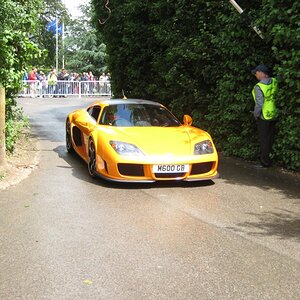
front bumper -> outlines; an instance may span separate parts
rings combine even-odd
[[[193,157],[192,161],[182,161],[177,160],[164,162],[165,165],[189,164],[189,171],[181,173],[154,173],[152,166],[157,163],[146,161],[142,162],[126,161],[119,162],[107,161],[100,159],[97,160],[97,169],[99,176],[110,181],[127,182],[143,182],[168,181],[172,180],[179,181],[194,181],[211,180],[218,177],[217,166],[218,168],[218,159],[216,154],[207,156],[206,160],[201,157],[202,161],[197,160]],[[159,163],[162,164],[161,160]]]

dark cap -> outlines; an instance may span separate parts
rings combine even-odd
[[[254,74],[258,71],[260,71],[268,75],[269,73],[269,68],[266,66],[262,64],[257,66],[256,65],[255,69],[254,69],[251,71],[253,75]]]

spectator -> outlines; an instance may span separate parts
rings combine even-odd
[[[50,96],[56,95],[57,93],[57,83],[58,77],[57,79],[56,69],[52,69],[48,76],[48,84],[49,92]]]
[[[24,69],[23,78],[23,80],[28,80],[28,74],[26,70],[27,69]]]
[[[22,78],[23,82],[23,86],[24,84],[23,91],[23,95],[27,95],[28,93],[28,89],[26,85],[28,84],[28,74],[25,68],[23,71],[23,80]]]
[[[37,83],[38,85],[37,76],[37,68],[35,67],[33,67],[31,71],[30,71],[28,76],[29,84],[30,93],[31,97],[35,97],[35,96],[37,93]]]
[[[39,74],[40,75],[39,78],[40,84],[39,82],[40,93],[40,97],[43,98],[47,91],[48,85],[47,79],[45,75],[41,70]]]
[[[106,89],[107,95],[111,95],[111,85],[110,80],[111,82],[111,77],[110,73],[107,73],[107,91]]]
[[[101,73],[103,74],[99,77],[100,89],[100,94],[106,94],[107,90],[106,92],[107,88],[107,77],[105,73]]]
[[[252,72],[256,77],[259,82],[254,86],[252,93],[255,102],[254,115],[257,122],[258,133],[260,144],[260,148],[261,152],[260,157],[260,167],[271,167],[270,151],[271,152],[274,139],[275,127],[275,122],[277,114],[276,103],[276,98],[278,90],[277,80],[269,76],[269,69],[264,65],[258,65]]]
[[[92,72],[93,71],[89,71],[88,75],[89,87],[89,91],[90,95],[92,95],[94,91],[94,80],[95,78]]]
[[[59,82],[58,83],[58,92],[60,95],[64,95],[61,97],[65,97],[65,95],[67,92],[67,85],[66,81],[68,81],[69,77],[69,75],[65,69],[61,69],[63,70],[59,73],[58,78]]]
[[[81,78],[82,84],[82,89],[81,89],[83,93],[84,94],[88,94],[88,74],[85,72],[84,71]]]
[[[74,88],[74,90],[75,94],[79,94],[79,89],[80,85],[79,87],[80,83],[79,82],[81,79],[80,75],[78,73],[74,73],[74,81],[76,82]]]
[[[95,76],[92,71],[82,73],[82,75],[75,72],[69,74],[66,69],[62,69],[59,75],[54,67],[47,76],[41,71],[37,73],[37,67],[33,67],[28,75],[24,68],[23,81],[29,85],[25,86],[23,92],[19,94],[22,95],[30,94],[32,98],[38,95],[42,97],[46,95],[57,97],[57,96],[64,97],[68,94],[75,95],[81,94],[90,95],[98,94],[105,95],[110,95],[110,74],[103,72],[99,78]]]

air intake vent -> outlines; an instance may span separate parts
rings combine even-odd
[[[194,164],[192,165],[192,169],[190,175],[195,175],[207,173],[211,170],[213,166],[213,162],[207,162],[205,163],[200,163]]]
[[[144,176],[144,169],[143,165],[139,164],[125,164],[122,163],[118,164],[118,169],[120,174],[126,176],[140,176],[140,177]]]

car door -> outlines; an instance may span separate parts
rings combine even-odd
[[[84,142],[86,147],[87,154],[88,152],[88,140],[90,136],[91,132],[95,130],[98,123],[99,116],[101,112],[101,106],[99,105],[96,105],[89,107],[87,110],[89,116],[88,117],[86,126],[83,129],[84,138]]]
[[[80,153],[85,157],[89,156],[88,155],[88,140],[91,133],[95,128],[97,124],[97,121],[99,117],[101,111],[101,107],[98,105],[91,105],[86,111],[86,113],[76,120],[76,125],[79,129],[82,135],[82,141],[83,145],[82,149],[83,153]]]

